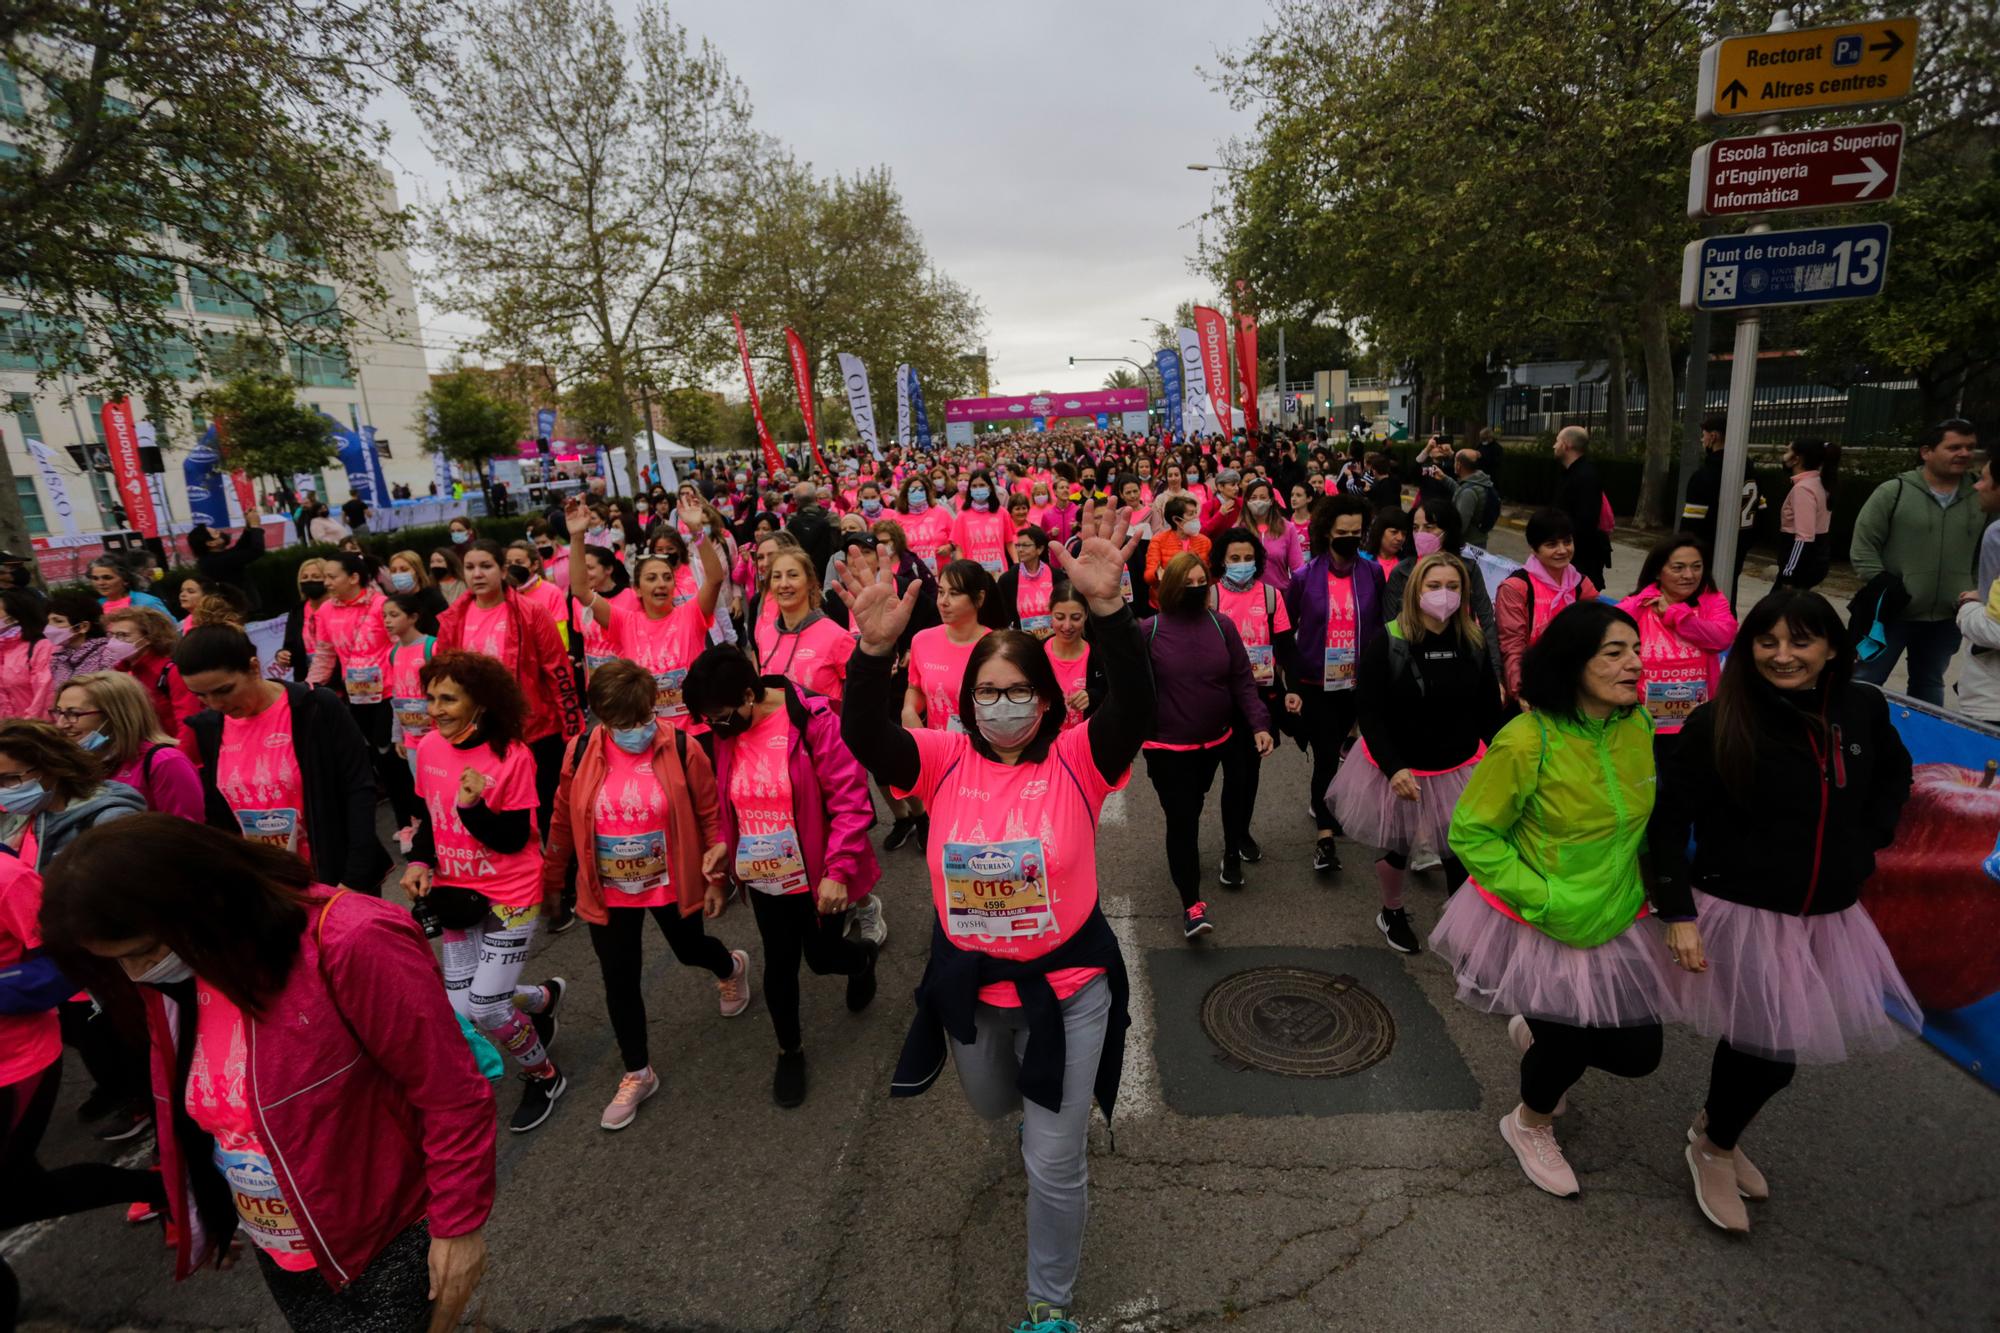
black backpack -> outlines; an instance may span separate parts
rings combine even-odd
[[[1496,485],[1489,480],[1484,488],[1485,492],[1481,514],[1481,529],[1489,533],[1501,518],[1502,506]]]

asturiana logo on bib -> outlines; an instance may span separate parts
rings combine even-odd
[[[967,862],[968,868],[978,874],[1006,874],[1014,869],[1015,863],[1012,857],[996,849],[986,848],[972,855]]]

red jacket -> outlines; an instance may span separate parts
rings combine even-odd
[[[119,663],[118,669],[130,675],[145,687],[152,702],[162,731],[177,740],[186,736],[186,719],[203,710],[202,705],[185,685],[169,654],[143,651]]]
[[[572,738],[583,731],[583,713],[572,666],[554,622],[543,607],[525,598],[510,585],[503,594],[513,626],[509,638],[515,660],[504,663],[521,685],[528,705],[523,738],[531,742],[556,734]],[[463,648],[464,625],[475,600],[470,593],[460,597],[440,616],[434,652]]]
[[[389,1241],[422,1216],[436,1236],[462,1236],[484,1225],[496,1194],[494,1093],[473,1062],[426,940],[406,911],[361,893],[342,893],[321,916],[334,891],[317,885],[297,958],[261,1020],[246,1015],[248,1055],[245,1089],[280,1189],[327,1283],[339,1290],[355,1280]],[[158,1136],[165,1190],[176,1226],[176,1278],[185,1278],[227,1240],[236,1216],[207,1155],[210,1140],[185,1113],[184,1058],[175,1037],[192,1041],[192,1024],[171,995],[153,986],[139,986],[147,1018],[157,1125],[174,1127]],[[208,1177],[190,1177],[190,1161]]]

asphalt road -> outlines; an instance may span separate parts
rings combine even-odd
[[[1135,977],[1134,1018],[1115,1136],[1093,1129],[1092,1212],[1076,1312],[1087,1330],[1548,1329],[1992,1329],[2000,1308],[2000,1118],[1992,1094],[1921,1043],[1844,1067],[1803,1069],[1743,1141],[1773,1185],[1748,1237],[1725,1237],[1699,1215],[1681,1156],[1684,1129],[1705,1088],[1708,1045],[1672,1031],[1661,1071],[1637,1083],[1593,1073],[1573,1091],[1559,1130],[1583,1185],[1579,1200],[1554,1200],[1527,1185],[1495,1127],[1516,1100],[1516,1058],[1500,1021],[1460,1006],[1437,959],[1391,955],[1373,927],[1373,875],[1356,847],[1342,876],[1312,875],[1304,757],[1289,746],[1267,763],[1255,829],[1267,853],[1241,892],[1214,890],[1215,935],[1195,950],[1183,943],[1162,856],[1160,812],[1143,773],[1105,808],[1100,850],[1103,896]],[[496,1330],[997,1330],[1021,1318],[1024,1186],[1012,1125],[978,1121],[948,1073],[925,1098],[891,1101],[886,1093],[932,915],[917,853],[889,854],[882,890],[892,928],[879,1000],[864,1016],[846,1014],[838,978],[806,980],[805,1029],[812,1081],[805,1107],[781,1112],[767,1092],[775,1047],[761,1002],[735,1021],[718,1018],[711,983],[648,946],[653,1057],[666,1085],[627,1132],[607,1134],[595,1122],[620,1073],[585,932],[545,942],[530,974],[562,973],[574,982],[556,1051],[574,1086],[549,1123],[529,1136],[500,1135],[500,1186],[478,1316]],[[9,1235],[2,1247],[22,1278],[27,1328],[272,1329],[281,1327],[252,1267],[173,1285],[158,1234],[103,1212]],[[1388,1057],[1345,1080],[1287,1080],[1222,1063],[1197,1018],[1207,987],[1246,967],[1277,963],[1352,976],[1384,1003],[1395,1029]],[[69,1116],[84,1082],[74,1066],[43,1161],[109,1157]],[[1436,875],[1418,876],[1408,901],[1426,932],[1443,901]],[[733,910],[716,933],[756,953],[749,914]]]

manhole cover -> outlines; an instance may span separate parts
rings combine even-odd
[[[1327,1078],[1355,1073],[1382,1061],[1395,1046],[1395,1024],[1387,1007],[1352,977],[1289,967],[1263,967],[1236,973],[1215,984],[1202,1000],[1201,1025],[1220,1049],[1219,1061],[1238,1070],[1254,1069],[1297,1078]]]

